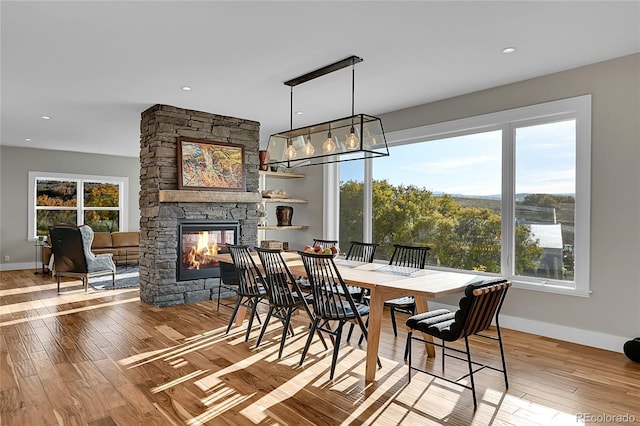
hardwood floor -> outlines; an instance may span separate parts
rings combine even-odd
[[[383,368],[378,371],[376,384],[364,383],[365,349],[357,346],[358,334],[341,348],[334,382],[328,381],[331,355],[316,338],[303,367],[297,367],[308,330],[304,315],[296,315],[295,336],[288,339],[282,359],[277,359],[281,325],[274,320],[259,349],[254,348],[260,326],[256,323],[248,343],[244,343],[244,327],[235,327],[225,336],[231,309],[223,307],[216,313],[214,301],[158,309],[140,301],[136,289],[83,292],[80,281],[65,280],[61,294],[57,294],[55,279],[28,271],[0,272],[0,423],[4,425],[151,425],[335,425],[344,424],[409,425],[570,425],[593,419],[595,424],[615,423],[617,415],[640,423],[640,365],[628,361],[624,355],[509,330],[503,330],[510,388],[506,391],[501,374],[486,369],[475,376],[480,406],[474,414],[471,392],[417,372],[409,385],[403,355],[406,332],[394,339],[389,317],[385,316],[380,352]],[[499,352],[492,342],[473,340],[474,353],[481,361],[500,362]],[[447,359],[447,373],[453,375],[465,372],[466,365]],[[585,419],[586,415],[611,416]],[[440,369],[439,355],[433,368]]]

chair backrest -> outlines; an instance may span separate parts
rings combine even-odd
[[[260,293],[259,283],[264,284],[262,281],[262,277],[247,245],[232,245],[228,244],[227,246],[232,257],[236,272],[238,281],[238,293],[247,296],[258,296]]]
[[[427,254],[430,249],[428,246],[412,246],[408,245],[394,244],[394,251],[388,265],[408,267],[422,269],[424,269],[426,262]]]
[[[266,281],[267,292],[271,304],[278,306],[293,306],[297,303],[292,292],[292,287],[302,298],[302,294],[294,277],[282,256],[280,249],[269,249],[254,247],[257,252],[264,270],[264,277]]]
[[[318,239],[314,238],[313,241],[313,246],[318,245],[320,245],[323,249],[333,247],[331,246],[335,246],[339,243],[338,242],[337,240],[332,240]]]
[[[469,336],[487,329],[491,324],[494,317],[498,315],[511,282],[503,278],[497,278],[483,281],[479,283],[468,285],[465,290],[465,296],[460,299],[459,306],[459,310],[455,312],[455,317],[449,328],[448,332],[443,331],[440,337],[451,342],[465,335]]]
[[[352,241],[349,243],[351,244],[346,256],[346,259],[368,263],[372,263],[373,262],[376,250],[379,244],[375,243],[367,243]]]
[[[351,319],[359,317],[355,304],[333,260],[333,255],[314,254],[303,252],[298,252],[302,259],[310,286],[313,299],[313,306],[315,315],[321,318],[334,320]]]
[[[83,246],[83,240],[79,228],[73,225],[57,225],[50,227],[51,249],[54,257],[55,269],[58,272],[70,272],[87,273],[87,263],[84,255]]]
[[[239,286],[239,281],[235,266],[233,263],[219,261],[220,279],[223,284],[227,286]]]

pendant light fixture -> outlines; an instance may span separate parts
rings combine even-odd
[[[284,84],[290,87],[290,130],[271,135],[267,147],[270,159],[268,165],[273,166],[296,167],[362,159],[389,155],[388,149],[380,118],[364,114],[355,114],[354,106],[355,80],[355,64],[363,61],[361,57],[351,56],[342,60],[315,70],[285,82]],[[326,122],[293,129],[293,87],[349,66],[352,68],[351,103],[351,116],[341,118]]]

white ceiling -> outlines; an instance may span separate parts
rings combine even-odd
[[[157,103],[260,121],[262,146],[270,134],[290,128],[289,88],[282,82],[354,54],[365,60],[356,66],[355,112],[375,115],[622,56],[640,51],[640,1],[587,1],[453,1],[283,2],[161,1],[61,2],[1,1],[1,105],[2,145],[133,156],[138,156],[140,112]],[[294,128],[351,114],[351,72],[348,68],[295,87],[294,109],[305,113],[294,117]],[[518,47],[510,56],[500,52],[506,46]],[[194,88],[189,93],[179,89],[185,84]]]

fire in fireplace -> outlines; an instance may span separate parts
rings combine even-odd
[[[227,244],[238,244],[239,223],[235,221],[200,221],[182,221],[178,223],[178,244],[177,281],[182,281],[203,278],[215,278],[220,276],[220,272],[218,262],[212,259],[212,255],[228,252]]]

